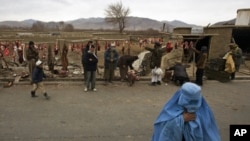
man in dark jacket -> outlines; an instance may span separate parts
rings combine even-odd
[[[86,80],[86,70],[85,66],[86,60],[85,59],[91,45],[92,46],[93,45],[93,41],[89,40],[91,41],[88,41],[87,45],[83,48],[82,49],[82,62],[84,77],[85,82]]]
[[[98,59],[95,53],[95,47],[94,45],[90,45],[89,51],[87,53],[85,57],[85,62],[86,78],[85,87],[84,91],[86,92],[90,89],[94,91],[98,91],[97,90],[95,87],[96,78],[96,74]]]
[[[43,70],[43,65],[42,61],[38,60],[36,63],[36,66],[32,74],[33,89],[32,89],[31,93],[31,97],[38,97],[35,94],[37,89],[39,89],[37,88],[41,89],[46,99],[49,99],[49,96],[48,96],[46,91],[44,87],[43,80],[43,78],[47,78],[46,77]]]
[[[153,69],[156,67],[158,68],[162,65],[161,64],[162,55],[165,50],[164,48],[164,51],[161,47],[161,44],[159,42],[155,42],[154,47],[153,49],[149,47],[146,47],[144,48],[152,53],[150,63],[150,68]]]
[[[208,50],[207,46],[202,46],[200,51],[193,47],[190,48],[193,50],[196,54],[197,52],[197,56],[196,67],[197,67],[196,72],[196,78],[195,83],[199,85],[200,86],[204,85],[203,84],[203,79],[204,71],[207,60],[208,53],[207,55]]]
[[[161,65],[161,61],[163,53],[164,51],[165,53],[166,49],[162,49],[161,46],[162,45],[158,42],[155,42],[154,47],[153,49],[148,47],[146,47],[144,48],[152,53],[150,63],[150,67],[152,70],[152,74],[151,85],[153,85],[153,86],[157,84],[160,85],[161,83],[161,79],[162,71],[160,67]]]
[[[32,76],[33,71],[36,65],[35,64],[36,62],[39,58],[38,50],[36,49],[33,41],[30,41],[29,44],[29,46],[27,50],[27,53],[26,53],[28,65],[30,76]]]
[[[134,61],[138,59],[138,56],[137,56],[126,55],[122,56],[119,58],[117,66],[119,67],[120,73],[121,81],[124,81],[126,79],[126,75],[128,71],[128,69],[132,70],[134,69],[132,65]]]
[[[178,86],[178,84],[181,85],[184,83],[189,81],[189,79],[188,75],[186,71],[186,67],[184,65],[183,66],[181,62],[176,62],[176,64],[172,67],[169,68],[169,70],[173,70],[173,74],[172,79]]]

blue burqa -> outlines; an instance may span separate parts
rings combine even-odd
[[[201,88],[197,85],[193,83],[187,82],[182,85],[182,86],[165,105],[159,115],[154,124],[154,132],[152,137],[152,141],[209,141],[221,141],[220,137],[213,113],[205,100],[201,94]],[[184,110],[185,111],[196,114],[196,119],[188,122],[184,122],[183,115]]]

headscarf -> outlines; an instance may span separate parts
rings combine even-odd
[[[152,137],[152,141],[182,141],[182,137],[184,137],[186,141],[220,141],[220,137],[213,113],[205,100],[201,94],[201,90],[200,86],[190,82],[185,82],[182,86],[165,105],[159,115],[154,124],[154,132]],[[196,118],[194,121],[184,122],[183,113],[186,110],[190,112],[195,112]]]
[[[178,101],[178,104],[184,107],[187,111],[188,112],[192,113],[196,112],[201,105],[201,88],[199,86],[195,85],[192,84],[194,83],[187,83],[181,87],[180,92],[181,90],[181,94],[180,97]]]

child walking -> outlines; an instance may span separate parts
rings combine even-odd
[[[31,93],[31,97],[34,98],[38,96],[35,94],[37,89],[38,89],[38,88],[42,90],[44,97],[48,100],[50,98],[47,93],[44,87],[43,80],[43,78],[47,78],[46,77],[43,70],[43,62],[40,60],[39,59],[36,63],[36,66],[32,74],[33,89],[32,89]]]

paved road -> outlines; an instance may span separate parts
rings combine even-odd
[[[56,84],[51,84],[47,83],[46,88],[51,98],[48,102],[40,93],[39,97],[34,99],[30,97],[30,93],[31,85],[15,85],[10,88],[0,88],[0,141],[149,141],[151,137],[153,128],[153,123],[162,107],[165,103],[179,87],[171,84],[158,86],[148,86],[146,81],[137,82],[133,87],[129,87],[123,83],[119,82],[106,86],[102,85],[101,80],[97,84],[98,92],[85,92],[81,82],[63,82]],[[203,87],[203,95],[213,110],[220,130],[222,141],[229,141],[229,124],[250,124],[250,102],[249,91],[250,81],[235,81],[227,83],[222,83],[215,81],[206,81]]]

